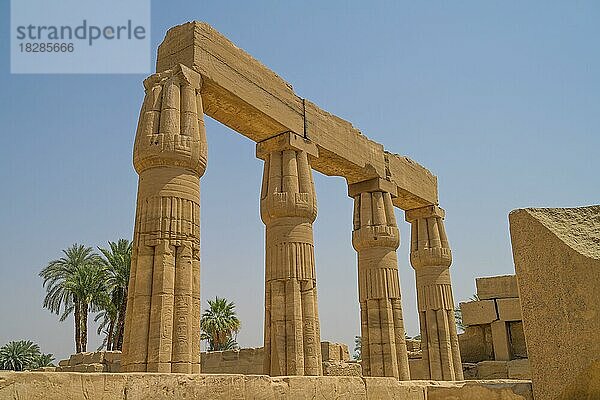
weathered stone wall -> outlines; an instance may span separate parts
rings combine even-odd
[[[258,375],[264,374],[264,350],[262,346],[259,348],[246,348],[238,350],[233,350],[210,352],[205,352],[201,353],[201,369],[202,373],[217,374],[235,374]]]
[[[477,294],[479,300],[461,303],[462,321],[466,327],[465,332],[459,335],[459,339],[462,361],[468,363],[476,363],[482,361],[508,361],[527,357],[527,352],[523,330],[519,295],[517,287],[517,280],[515,275],[476,278]]]
[[[101,351],[99,352],[90,352],[78,353],[71,355],[69,359],[59,361],[59,365],[56,368],[56,372],[86,372],[90,373],[95,372],[120,372],[121,351]]]
[[[275,377],[248,375],[229,375],[134,373],[111,374],[107,373],[58,373],[0,372],[0,400],[65,400],[159,400],[202,399],[227,400],[231,399],[300,400],[327,400],[331,399],[360,400],[370,399],[385,400],[389,399],[406,400],[533,400],[530,382],[505,380],[457,382],[402,381],[392,378],[326,377]]]
[[[477,278],[476,283],[478,300],[461,303],[462,321],[466,331],[458,336],[465,379],[531,379],[522,321],[519,295],[517,285],[516,275],[506,275],[490,277]]]
[[[264,347],[258,348],[249,348],[237,350],[231,350],[216,352],[203,352],[201,355],[202,369],[202,373],[219,374],[235,374],[258,375],[264,374]],[[328,342],[321,342],[321,349],[323,360],[323,374],[327,376],[362,376],[362,370],[359,363],[350,361],[348,347],[344,344]]]

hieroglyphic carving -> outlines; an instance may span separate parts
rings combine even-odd
[[[138,194],[131,269],[123,351],[123,371],[174,372],[200,372],[200,349],[199,326],[200,308],[199,260],[200,240],[200,179],[206,167],[207,153],[202,103],[199,91],[201,84],[201,76],[185,66],[179,65],[173,69],[153,75],[144,81],[146,93],[139,120],[134,146],[133,164],[139,176]]]
[[[428,369],[429,378],[435,380],[463,380],[463,375],[454,312],[454,304],[449,270],[452,260],[452,256],[447,237],[443,220],[445,213],[437,205],[406,211],[406,220],[411,223],[411,247],[410,260],[416,274],[417,298],[417,303],[419,314],[423,360]]]
[[[359,299],[361,314],[362,361],[363,375],[368,376],[388,376],[406,380],[410,379],[403,321],[396,249],[399,247],[400,238],[392,203],[392,197],[388,189],[393,184],[377,178],[349,186],[349,195],[354,198],[354,208],[352,242],[355,249],[358,253],[358,273]]]
[[[317,215],[316,197],[308,155],[317,156],[315,146],[293,133],[289,132],[257,145],[257,156],[264,160],[263,184],[261,194],[261,217],[266,226],[265,318],[264,342],[265,348],[265,372],[272,376],[283,375],[322,375],[319,321],[318,317],[314,249],[312,225]]]

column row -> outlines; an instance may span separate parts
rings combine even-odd
[[[139,177],[132,257],[121,368],[127,372],[165,372],[200,373],[200,178],[206,169],[207,149],[200,90],[202,82],[199,73],[180,65],[173,69],[153,75],[144,81],[146,91],[135,139],[133,161]],[[257,144],[257,157],[265,161],[260,202],[261,218],[265,225],[265,267],[264,372],[270,375],[322,375],[313,232],[318,207],[310,162],[319,156],[316,144],[294,132],[286,132]],[[410,379],[401,302],[397,255],[400,239],[392,202],[396,194],[396,184],[376,178],[349,185],[349,194],[354,200],[352,243],[358,255],[358,279],[362,344],[362,363],[364,376],[388,376],[403,380]],[[417,294],[424,363],[432,380],[462,380],[449,271],[451,255],[443,223],[443,211],[435,206],[406,211],[406,220],[411,223],[411,263],[416,272]]]

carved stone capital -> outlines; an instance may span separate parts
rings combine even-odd
[[[353,247],[358,251],[364,250],[369,248],[382,247],[397,249],[400,242],[399,230],[398,230],[390,193],[379,191],[362,191],[354,196],[354,214],[353,223],[354,227],[352,237]]]
[[[205,171],[207,160],[207,151],[206,136],[203,117],[202,99],[199,92],[202,82],[201,76],[196,72],[182,65],[178,65],[172,69],[152,75],[144,81],[146,92],[140,115],[134,146],[133,160],[135,169],[138,173],[154,167],[178,167],[192,171],[200,177]]]
[[[411,223],[411,251],[410,255],[411,265],[416,269],[426,267],[442,267],[446,268],[450,266],[452,261],[452,256],[446,233],[443,219],[445,214],[443,209],[436,206],[430,206],[406,211],[405,217],[407,221]]]
[[[290,132],[272,139],[271,143],[262,142],[257,145],[257,153],[264,157],[264,169],[260,203],[261,207],[261,218],[265,224],[269,224],[274,218],[291,217],[296,217],[312,223],[316,219],[317,211],[317,205],[313,177],[308,157],[311,153],[316,154],[316,146],[310,142],[305,140]]]

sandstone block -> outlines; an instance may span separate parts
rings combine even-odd
[[[121,372],[121,366],[120,361],[116,361],[109,364],[108,363],[107,369],[108,367],[108,372],[114,373],[118,373]]]
[[[88,364],[78,364],[74,366],[71,367],[73,368],[72,371],[75,372],[87,372]]]
[[[76,353],[72,355],[71,354],[69,361],[69,365],[74,366],[78,365],[83,363],[85,358],[88,354],[89,353]]]
[[[496,306],[493,300],[479,300],[481,301],[476,301],[461,303],[460,304],[462,315],[462,321],[465,326],[479,325],[488,324],[498,319],[496,310]]]
[[[464,379],[467,380],[474,380],[478,379],[477,372],[477,363],[462,363],[463,373]]]
[[[399,381],[395,378],[367,377],[280,377],[229,375],[137,373],[125,373],[121,374],[99,373],[0,372],[0,400],[61,400],[65,399],[76,400],[159,400],[204,399],[227,400],[236,399],[295,400],[325,400],[334,399],[363,400],[430,400],[434,399],[475,400],[532,400],[530,382],[505,380],[499,381],[440,382],[424,381]],[[587,383],[592,387],[595,383],[588,379]]]
[[[508,366],[506,361],[483,361],[477,364],[477,375],[478,379],[508,379]]]
[[[91,364],[87,364],[87,368],[85,372],[92,373],[96,373],[103,372],[105,371],[105,367],[104,364],[98,363],[93,363]]]
[[[343,344],[328,342],[324,340],[321,344],[321,349],[323,361],[345,361],[349,359],[348,353],[348,349],[347,345]]]
[[[104,361],[104,354],[103,350],[98,352],[92,352],[82,353],[84,354],[82,362],[84,364],[88,364],[103,363]]]
[[[68,366],[69,364],[69,359],[64,359],[66,360],[60,360],[58,364],[58,366],[63,367]]]
[[[503,381],[487,381],[483,382],[475,381],[470,381],[458,382],[453,384],[441,383],[427,386],[427,400],[529,400],[533,400],[533,395],[530,384],[526,382],[501,380]]]
[[[56,372],[57,367],[53,367],[47,366],[49,367],[41,367],[33,370],[30,372]]]
[[[288,384],[288,390],[284,399],[313,400],[325,400],[333,398],[342,398],[352,400],[366,399],[366,389],[363,380],[359,377],[309,377],[292,376],[280,378]]]
[[[476,279],[477,294],[480,299],[513,298],[518,298],[519,294],[517,284],[517,280],[515,275],[505,275],[503,276],[485,277]]]
[[[522,321],[521,311],[521,307],[519,298],[502,298],[496,300],[497,307],[499,319],[503,321]]]
[[[407,349],[409,352],[416,352],[421,350],[421,341],[417,339],[406,339],[406,343]]]
[[[517,360],[512,360],[508,362],[508,377],[511,379],[531,379],[531,373],[528,359],[515,359]]]
[[[425,386],[408,381],[400,381],[394,378],[386,377],[364,377],[363,379],[365,383],[367,399],[382,399],[405,400],[426,400],[426,388]]]
[[[323,361],[323,376],[362,376],[362,369],[360,364],[355,362],[333,361]]]
[[[511,345],[513,357],[520,358],[526,358],[528,357],[526,344],[523,327],[523,323],[519,321],[520,322],[509,322],[509,328]]]
[[[121,351],[108,351],[104,352],[104,359],[107,363],[111,363],[118,362],[121,360]]]
[[[489,325],[475,325],[473,326],[467,326],[464,333],[458,335],[461,358],[462,361],[468,363],[475,363],[486,360],[493,360],[493,349],[491,333],[491,329]]]
[[[507,322],[503,321],[494,321],[491,325],[492,338],[493,342],[494,355],[494,359],[500,361],[508,361],[512,358],[511,346],[509,338]]]
[[[600,205],[577,208],[533,208],[512,211],[509,216],[513,254],[520,292],[524,326],[534,391],[536,400],[551,400],[567,398],[592,398],[600,395],[600,391],[592,392],[592,386],[588,386],[589,377],[594,375],[593,369],[600,356],[600,263]],[[587,388],[578,392],[574,394],[574,388]]]
[[[421,359],[409,359],[409,366],[410,376],[411,380],[420,380],[429,379],[428,365]]]

